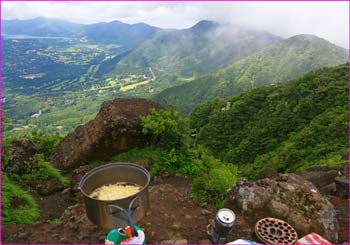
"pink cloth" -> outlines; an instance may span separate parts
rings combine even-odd
[[[306,244],[331,244],[331,243],[321,236],[315,233],[311,233],[299,239],[295,244],[299,245]]]

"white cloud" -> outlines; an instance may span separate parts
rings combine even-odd
[[[55,18],[59,18],[81,23],[92,23],[106,21],[118,20],[129,23],[143,22],[163,28],[182,28],[189,27],[203,19],[208,19],[223,22],[230,22],[251,28],[265,30],[284,37],[306,33],[317,35],[343,47],[349,48],[349,2],[343,2],[106,2],[100,1],[98,2],[2,2],[2,15],[4,19],[28,19],[41,16]]]

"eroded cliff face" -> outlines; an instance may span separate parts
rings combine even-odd
[[[62,140],[57,148],[51,156],[51,161],[54,166],[60,169],[71,169],[90,162],[94,160],[102,160],[107,159],[111,156],[118,154],[116,153],[124,152],[136,147],[144,147],[148,141],[150,137],[143,134],[140,116],[147,116],[152,107],[158,110],[162,108],[158,103],[144,99],[114,99],[103,103],[100,110],[95,119],[82,126],[77,127],[74,132],[68,135]]]

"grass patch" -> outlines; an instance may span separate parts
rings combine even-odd
[[[2,185],[2,218],[3,224],[30,224],[34,222],[39,218],[40,214],[38,206],[34,200],[28,192],[23,190],[17,185],[11,182],[5,174],[3,174],[2,179],[3,180]],[[10,204],[15,200],[21,200],[24,205],[20,205],[16,208],[12,207],[14,203]]]
[[[69,185],[69,180],[63,176],[62,176],[60,171],[52,166],[49,162],[45,161],[44,156],[41,154],[36,154],[35,157],[37,161],[36,164],[36,171],[32,174],[15,175],[11,176],[15,180],[19,182],[23,182],[22,181],[31,183],[38,184],[42,183],[47,180],[55,179],[62,183],[65,187]]]
[[[47,220],[47,223],[50,224],[58,224],[59,222],[60,221],[56,218],[52,219]]]
[[[142,158],[148,158],[153,159],[154,163],[150,170],[150,175],[155,176],[159,175],[163,172],[171,169],[171,164],[169,160],[168,154],[158,149],[147,147],[148,148],[138,149],[134,149],[124,153],[122,153],[112,158],[113,161],[116,161],[127,162]],[[160,171],[159,166],[165,166],[161,168],[164,171]]]
[[[53,151],[55,150],[62,138],[62,137],[55,135],[45,135],[41,134],[33,133],[29,138],[32,142],[40,148],[46,160],[48,160]]]
[[[154,161],[158,161],[162,159],[162,152],[156,149],[150,148],[136,149],[138,148],[134,149],[124,153],[122,153],[112,158],[112,160],[117,161],[126,161],[135,160],[139,158],[142,158],[147,157],[153,159]]]
[[[192,195],[202,202],[207,202],[212,204],[218,207],[223,207],[226,201],[228,189],[234,186],[237,180],[236,176],[237,172],[236,169],[220,166],[210,170],[208,174],[202,175],[194,179],[193,184],[191,190]]]
[[[129,91],[127,90],[132,90],[139,86],[147,84],[151,81],[148,80],[146,81],[145,81],[129,85],[121,87],[120,90],[122,92]]]

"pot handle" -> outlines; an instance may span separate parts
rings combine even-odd
[[[140,198],[139,197],[135,197],[130,203],[128,208],[126,209],[123,208],[115,204],[108,205],[110,213],[113,216],[124,219],[124,221],[126,221],[130,227],[132,232],[132,236],[135,237],[139,236],[138,235],[138,233],[133,222],[132,215],[133,211],[132,210],[132,206],[136,199]],[[119,209],[117,210],[121,211],[122,217],[120,217],[117,213],[116,215],[114,211],[113,213],[113,209]]]

